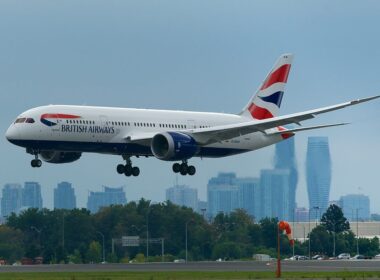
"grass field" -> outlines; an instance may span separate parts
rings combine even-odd
[[[51,273],[0,273],[0,279],[25,280],[37,280],[41,279],[46,280],[123,280],[183,280],[200,279],[205,280],[240,279],[271,279],[275,278],[274,272],[63,272],[59,273],[53,272]],[[284,272],[281,279],[365,279],[373,279],[380,278],[380,271],[375,272]]]

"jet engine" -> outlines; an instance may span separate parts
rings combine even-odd
[[[159,133],[154,136],[151,143],[151,150],[154,156],[160,160],[171,161],[183,160],[188,159],[194,156],[198,151],[199,147],[195,140],[190,136],[186,134],[177,132],[165,132],[163,133]]]
[[[77,152],[70,152],[52,151],[42,151],[40,154],[41,158],[45,161],[51,163],[68,163],[73,162],[77,160],[81,157],[81,153]]]

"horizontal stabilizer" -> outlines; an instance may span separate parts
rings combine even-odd
[[[347,125],[350,123],[338,123],[334,124],[330,124],[314,126],[302,127],[292,129],[288,129],[280,131],[272,132],[274,133],[269,133],[269,135],[278,134],[288,133],[290,132],[294,133],[302,131],[318,129],[322,128],[333,127],[338,126]]]

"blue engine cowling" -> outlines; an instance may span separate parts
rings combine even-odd
[[[159,133],[154,136],[151,143],[151,150],[154,156],[159,159],[169,161],[174,161],[188,159],[194,156],[198,151],[199,147],[195,140],[189,135],[177,132],[162,132],[164,133]]]

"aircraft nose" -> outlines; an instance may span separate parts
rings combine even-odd
[[[18,136],[18,131],[16,127],[12,124],[8,129],[6,132],[5,136],[8,141],[11,142],[13,141],[11,140],[16,140]]]

